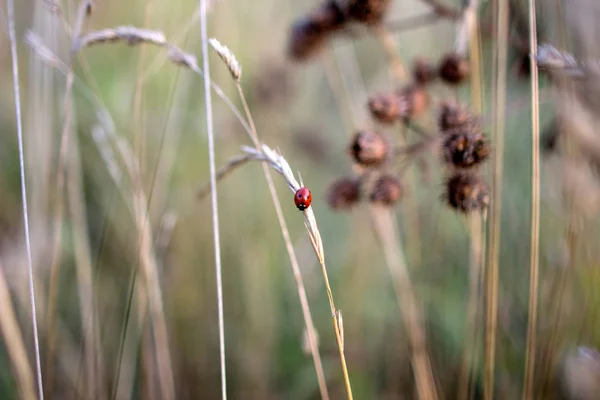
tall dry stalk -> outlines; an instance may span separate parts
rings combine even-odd
[[[31,302],[31,313],[33,330],[38,390],[40,400],[44,399],[39,339],[37,320],[37,313],[34,282],[33,262],[32,261],[28,211],[27,202],[27,193],[25,177],[25,168],[21,106],[19,76],[19,71],[15,23],[14,0],[7,0],[7,13],[12,63],[14,96],[17,132],[21,188],[23,220],[28,267],[30,300]]]
[[[54,355],[57,338],[54,319],[58,297],[60,269],[62,257],[61,245],[63,232],[65,169],[68,153],[68,134],[71,128],[72,110],[72,98],[71,94],[74,80],[73,65],[75,52],[73,50],[76,40],[81,34],[85,20],[88,15],[86,11],[92,0],[82,0],[78,9],[75,24],[71,32],[71,49],[66,69],[66,84],[64,96],[64,113],[56,174],[56,206],[52,237],[53,237],[53,248],[50,269],[50,275],[48,288],[47,323],[48,327],[47,344],[48,350],[45,356],[45,363],[48,374],[47,381],[47,392],[52,393],[54,378]]]
[[[200,24],[204,79],[204,87],[209,159],[212,218],[214,245],[218,311],[219,349],[222,399],[226,400],[227,396],[226,387],[225,339],[224,332],[223,296],[220,245],[217,188],[215,158],[214,129],[213,124],[212,106],[211,85],[208,54],[207,19],[207,4],[206,0],[199,0]]]
[[[523,399],[527,400],[532,399],[534,394],[533,381],[535,367],[537,324],[537,312],[539,273],[539,257],[540,189],[539,112],[538,71],[535,56],[537,49],[537,29],[535,0],[529,0],[529,26],[530,34],[529,38],[531,53],[530,57],[531,73],[532,119],[532,174],[531,235],[530,282],[528,312],[529,317],[527,337],[527,344],[524,387],[523,392]]]
[[[276,213],[288,255],[290,259],[300,301],[310,349],[317,376],[320,393],[323,399],[329,399],[324,372],[320,355],[318,349],[317,339],[304,284],[299,265],[282,209],[274,184],[269,166],[263,163],[262,166]],[[214,38],[209,42],[229,69],[242,103],[249,128],[247,132],[256,150],[261,152],[261,145],[255,123],[249,108],[248,103],[241,84],[241,68],[234,54]],[[229,162],[227,166],[217,172],[216,178],[221,179],[234,169],[251,159],[247,155],[236,158]],[[205,189],[197,194],[199,198],[208,191]]]
[[[438,398],[431,365],[427,350],[426,336],[423,320],[412,285],[400,242],[400,236],[395,221],[395,213],[385,208],[371,207],[371,215],[382,244],[386,260],[394,286],[399,305],[408,334],[412,355],[412,363],[417,391],[418,399],[425,400],[433,400]]]
[[[506,106],[506,86],[508,39],[508,2],[501,0],[494,0],[494,22],[496,42],[492,66],[493,97],[492,118],[492,136],[494,152],[492,167],[493,174],[491,211],[488,227],[489,249],[487,258],[486,275],[486,312],[485,335],[484,373],[484,399],[489,400],[493,399],[494,389],[495,359],[498,304],[499,257],[500,241],[504,144],[504,138]]]
[[[4,266],[0,262],[0,327],[8,355],[12,363],[16,377],[18,381],[19,391],[22,399],[33,399],[36,397],[34,376],[27,354],[22,332],[20,328],[4,273]]]
[[[470,242],[469,283],[469,293],[467,309],[467,318],[466,333],[457,396],[459,400],[469,398],[469,392],[473,367],[478,357],[479,348],[478,321],[480,314],[481,294],[481,282],[483,275],[483,261],[485,242],[484,227],[485,211],[481,213],[473,213],[469,218]],[[478,115],[483,115],[484,108],[483,103],[484,94],[483,94],[481,45],[480,30],[477,14],[479,4],[479,0],[471,0],[463,12],[464,18],[468,27],[467,34],[469,41],[469,47],[471,71],[471,106]]]
[[[302,211],[305,221],[305,225],[310,243],[320,264],[330,307],[332,319],[343,375],[344,382],[346,389],[347,399],[352,400],[353,396],[345,357],[344,344],[344,334],[341,310],[336,307],[333,297],[331,286],[329,282],[322,239],[312,207],[308,207]],[[248,147],[243,148],[244,152],[253,160],[266,162],[270,167],[283,176],[290,190],[294,193],[302,186],[295,177],[288,163],[283,156],[263,144],[259,150]]]

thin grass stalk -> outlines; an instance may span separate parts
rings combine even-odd
[[[467,308],[467,321],[466,338],[463,351],[463,356],[457,395],[457,400],[468,399],[472,375],[476,359],[477,331],[480,299],[481,295],[480,288],[480,282],[482,274],[485,235],[483,233],[483,213],[474,213],[469,218],[470,240],[469,289],[469,296]],[[483,114],[483,92],[480,31],[477,14],[479,4],[478,0],[471,0],[464,13],[470,15],[472,19],[469,34],[469,47],[471,71],[471,106],[479,116]]]
[[[386,260],[394,286],[400,308],[408,334],[412,355],[412,363],[417,391],[418,399],[425,400],[437,399],[436,388],[430,361],[427,350],[426,336],[421,314],[413,288],[401,246],[399,246],[400,236],[396,226],[394,213],[383,208],[371,207],[371,212],[377,233],[381,240]]]
[[[199,0],[200,12],[200,24],[204,79],[205,104],[208,142],[209,161],[211,192],[211,201],[214,245],[218,311],[219,348],[220,360],[221,388],[222,399],[227,400],[225,349],[224,317],[223,312],[223,297],[220,242],[219,229],[217,188],[215,158],[215,154],[214,133],[212,108],[211,85],[208,52],[207,21],[207,4],[206,0]]]
[[[312,206],[303,210],[303,214],[305,221],[305,225],[310,243],[321,267],[331,312],[333,325],[339,352],[345,386],[346,386],[347,398],[351,400],[353,399],[352,391],[345,358],[344,349],[343,327],[341,310],[337,309],[335,305],[331,288],[328,277],[322,240]],[[244,146],[243,151],[251,156],[252,160],[256,161],[267,162],[271,168],[283,176],[290,190],[294,193],[301,188],[301,185],[295,177],[288,163],[283,156],[263,144],[260,151],[250,147]]]
[[[312,318],[305,288],[298,261],[292,243],[279,198],[278,199],[271,172],[266,164],[263,163],[262,166],[273,202],[288,255],[290,259],[300,301],[310,349],[317,377],[320,394],[322,399],[329,399],[329,395],[322,363],[317,343],[316,332]],[[250,127],[250,137],[256,149],[260,152],[260,144],[255,124],[252,116],[245,96],[239,80],[235,80],[235,84],[241,99],[246,116]]]
[[[80,376],[86,377],[82,383],[79,379],[78,385],[83,384],[82,393],[91,398],[98,397],[102,398],[103,385],[96,382],[102,382],[102,375],[99,344],[97,320],[97,312],[93,294],[93,283],[90,245],[87,234],[88,229],[85,204],[81,179],[81,170],[77,138],[74,134],[71,138],[73,148],[71,160],[66,172],[67,176],[66,188],[67,192],[68,210],[74,228],[73,242],[75,258],[75,266],[77,277],[77,288],[78,288],[84,340],[82,352],[85,366],[79,369]]]
[[[48,349],[45,358],[45,363],[48,374],[47,385],[47,391],[51,394],[54,380],[54,370],[53,366],[56,341],[56,335],[54,323],[54,316],[56,312],[56,305],[58,294],[59,275],[62,253],[61,246],[63,226],[64,200],[64,171],[68,149],[68,133],[70,129],[72,115],[72,99],[71,95],[74,79],[73,66],[74,52],[71,50],[68,63],[66,67],[66,81],[64,107],[64,119],[62,128],[56,176],[56,206],[54,224],[52,237],[54,238],[49,282],[48,304],[46,314],[48,328],[47,345]],[[71,49],[74,47],[76,40],[81,33],[87,14],[87,10],[91,0],[82,0],[77,13],[75,25],[71,33]]]
[[[531,76],[532,114],[532,180],[531,184],[532,194],[531,236],[530,281],[528,313],[529,317],[527,337],[527,343],[523,400],[533,399],[534,391],[534,377],[536,349],[537,321],[537,309],[539,285],[539,236],[540,214],[540,186],[539,111],[538,70],[535,55],[537,51],[537,29],[535,0],[529,0],[529,21],[530,37],[529,35],[531,54],[530,53]]]
[[[492,167],[492,197],[491,212],[488,227],[489,249],[486,270],[486,312],[484,366],[484,400],[492,400],[494,393],[496,339],[497,331],[499,260],[501,221],[502,185],[503,175],[504,133],[505,128],[504,119],[506,112],[506,84],[508,40],[508,2],[503,0],[495,0],[494,4],[495,14],[495,27],[496,45],[493,57],[492,73],[493,91],[492,126],[492,136],[494,152]]]
[[[19,391],[22,399],[34,399],[36,396],[34,378],[23,339],[23,335],[19,326],[14,307],[4,273],[4,267],[0,264],[0,327],[7,352],[12,364],[18,381]]]
[[[391,74],[400,82],[404,79],[406,72],[402,61],[396,50],[396,44],[392,34],[382,25],[378,25],[373,28],[376,35],[380,41],[387,58],[387,60]]]
[[[44,399],[39,339],[37,320],[37,313],[34,283],[34,276],[32,259],[27,200],[27,193],[25,177],[25,168],[21,106],[19,76],[19,71],[14,9],[14,0],[7,0],[7,13],[12,63],[14,96],[19,154],[19,160],[21,187],[22,209],[28,267],[29,281],[29,290],[31,305],[31,314],[34,338],[34,345],[38,388],[40,400]]]
[[[558,274],[554,274],[552,285],[558,289],[552,291],[552,300],[547,308],[552,327],[547,338],[544,338],[544,344],[540,346],[542,350],[539,375],[541,379],[539,396],[545,397],[551,388],[551,383],[555,375],[554,351],[559,334],[559,327],[562,320],[562,310],[563,300],[569,274],[573,273],[577,245],[579,236],[576,230],[576,208],[573,191],[568,189],[568,174],[562,174],[562,192],[564,200],[564,212],[568,219],[565,231],[565,239],[568,251],[568,262],[566,268],[561,268]],[[562,0],[555,0],[556,12],[556,25],[559,31],[558,38],[558,44],[560,49],[567,49],[567,45],[565,12]],[[562,135],[561,145],[564,145],[564,157],[567,162],[571,162],[576,156],[576,146],[571,135]],[[563,75],[559,75],[554,90],[559,97],[562,91],[573,94],[573,82]],[[559,130],[568,129],[563,118],[556,118]],[[560,103],[556,107],[557,115],[560,108]],[[592,322],[597,319],[591,318]]]

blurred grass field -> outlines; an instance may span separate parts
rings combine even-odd
[[[160,399],[158,376],[163,367],[172,373],[177,399],[212,399],[220,397],[217,311],[210,199],[196,200],[195,194],[209,179],[203,79],[166,61],[166,51],[148,45],[101,44],[83,49],[75,59],[72,118],[66,167],[61,237],[54,235],[58,212],[57,169],[64,116],[65,75],[41,61],[23,40],[30,29],[65,63],[69,58],[70,39],[66,29],[74,24],[78,1],[60,1],[61,15],[52,14],[42,1],[21,0],[15,5],[24,127],[27,188],[42,360],[46,398],[110,398],[120,377],[116,398]],[[295,64],[286,59],[289,26],[318,2],[213,1],[208,12],[209,33],[231,49],[243,67],[242,82],[262,142],[280,151],[314,194],[312,206],[320,226],[332,289],[343,315],[345,352],[355,399],[415,399],[409,342],[388,268],[366,203],[344,213],[329,210],[325,196],[329,184],[336,178],[352,174],[353,166],[345,151],[351,134],[358,129],[377,126],[391,136],[399,133],[371,122],[366,107],[368,94],[393,89],[384,52],[377,38],[361,29],[355,37],[340,35],[311,63]],[[319,399],[314,366],[304,344],[305,328],[290,264],[259,164],[247,164],[219,183],[218,198],[223,274],[228,395],[234,399]],[[557,373],[564,352],[579,345],[597,348],[600,344],[598,286],[597,176],[577,172],[578,179],[569,179],[564,160],[552,154],[542,159],[540,264],[541,269],[535,382],[540,398],[559,398]],[[463,351],[468,347],[467,319],[470,256],[469,219],[449,208],[442,199],[444,176],[437,154],[428,155],[429,175],[414,167],[406,174],[406,194],[396,214],[412,285],[424,316],[429,354],[440,398],[454,399],[456,394]],[[495,398],[514,399],[521,394],[525,364],[529,285],[531,192],[531,138],[530,81],[511,70],[515,49],[509,50],[501,225],[498,325]],[[1,86],[0,102],[0,265],[12,302],[4,305],[15,310],[32,377],[35,369],[22,214],[17,142],[8,34],[1,34],[0,46]],[[164,307],[172,369],[156,362],[142,280],[133,277],[140,266],[140,239],[131,203],[135,200],[124,163],[112,160],[98,139],[111,123],[117,136],[130,145],[148,203],[148,218]],[[85,25],[85,32],[127,24],[162,31],[170,42],[201,59],[197,1],[120,1],[99,0]],[[331,399],[345,398],[344,385],[321,271],[286,183],[277,176],[275,181],[298,257],[319,339],[319,346]],[[442,21],[394,34],[397,50],[407,67],[417,55],[435,60],[454,46],[456,30],[452,21]],[[240,124],[220,98],[213,96],[218,167],[251,143]],[[488,31],[494,10],[492,1],[480,1],[485,129],[489,133],[493,88],[491,76],[496,42]],[[0,398],[20,398],[23,394],[7,340],[6,321],[0,316],[3,338],[0,355]],[[239,109],[241,104],[227,68],[214,52],[210,54],[212,78]],[[545,30],[539,40],[557,42],[556,7],[539,1],[538,17]],[[420,0],[393,1],[388,20],[398,20],[427,11],[429,6]],[[541,127],[548,126],[555,114],[550,82],[542,75]],[[462,103],[472,103],[469,84],[453,92],[439,84],[432,89],[440,98],[457,96]],[[58,254],[56,313],[48,316],[52,259]],[[483,385],[483,343],[473,368],[479,399]],[[417,122],[435,131],[434,110]],[[105,106],[112,123],[97,109],[100,103]],[[55,336],[56,346],[51,358],[49,339]],[[515,7],[526,11],[526,2],[514,2]],[[130,328],[122,337],[126,319]],[[488,166],[484,177],[491,183]]]

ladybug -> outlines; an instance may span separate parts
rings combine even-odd
[[[294,202],[297,208],[301,211],[303,211],[309,207],[311,203],[312,199],[312,195],[310,191],[305,187],[301,187],[301,188],[297,190],[294,196]]]

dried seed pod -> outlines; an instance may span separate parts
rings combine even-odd
[[[567,352],[562,360],[559,375],[560,386],[563,396],[567,399],[588,400],[597,399],[600,392],[600,353],[592,348],[581,346]]]
[[[347,20],[346,15],[335,0],[330,0],[325,2],[311,12],[307,18],[315,27],[318,30],[325,33],[330,33],[343,27]]]
[[[288,46],[288,53],[291,58],[296,61],[303,61],[315,55],[323,46],[328,36],[343,27],[346,22],[346,16],[334,0],[330,0],[325,2],[319,7],[314,10],[306,17],[302,18],[294,23],[291,29]]]
[[[429,83],[433,81],[438,78],[438,72],[435,65],[423,58],[418,58],[413,61],[412,70],[412,75],[414,80],[419,84],[424,85]]]
[[[389,143],[380,135],[373,131],[366,130],[358,132],[353,139],[348,150],[354,161],[363,166],[377,166],[383,163],[386,159],[389,153]]]
[[[288,54],[291,59],[295,61],[303,61],[308,59],[315,55],[323,46],[326,40],[326,33],[321,30],[312,22],[305,18],[304,18],[294,23],[292,26],[289,38],[288,49]]]
[[[361,184],[359,178],[340,178],[331,184],[327,192],[327,202],[330,208],[337,210],[341,210],[348,209],[355,205],[360,200],[361,194]]]
[[[446,132],[457,128],[466,129],[470,126],[478,125],[477,118],[467,110],[457,104],[449,102],[443,102],[440,106],[438,116],[438,126],[441,132]]]
[[[385,206],[391,206],[396,204],[401,199],[403,192],[402,185],[396,177],[392,175],[387,174],[380,176],[375,182],[370,197],[370,202]]]
[[[439,74],[442,80],[449,84],[456,85],[463,83],[470,73],[470,67],[469,62],[465,57],[455,53],[448,53],[441,60],[438,68]]]
[[[359,22],[367,24],[377,24],[382,20],[387,10],[391,0],[348,0],[347,11],[350,18]]]
[[[425,88],[420,85],[409,85],[400,90],[397,95],[399,100],[400,110],[401,117],[408,119],[414,118],[426,111],[429,105],[429,96]]]
[[[490,153],[490,148],[484,136],[479,132],[467,131],[458,129],[450,132],[445,135],[442,147],[443,161],[457,168],[470,168],[475,166],[486,160]]]
[[[453,208],[459,211],[466,213],[487,207],[489,200],[489,192],[486,183],[477,175],[463,172],[459,172],[449,178],[446,182],[446,193],[445,195],[447,203]]]
[[[371,96],[368,103],[369,109],[373,117],[381,122],[390,123],[397,121],[398,119],[404,111],[400,109],[400,99],[394,94],[376,94],[378,95]]]

